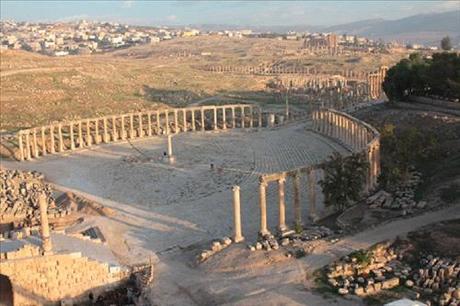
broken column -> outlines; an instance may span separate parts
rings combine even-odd
[[[232,190],[233,192],[233,196],[234,216],[234,235],[233,239],[235,243],[241,242],[244,241],[244,237],[242,235],[241,222],[240,201],[240,187],[238,186],[233,186]]]
[[[171,163],[171,164],[175,162],[175,158],[173,154],[172,143],[172,136],[170,135],[167,136],[168,143],[167,152],[169,163]]]
[[[46,194],[43,191],[39,196],[38,200],[39,202],[40,215],[41,225],[42,247],[44,255],[50,254],[52,250],[52,247],[50,235],[49,225],[48,221],[47,208],[48,207]]]

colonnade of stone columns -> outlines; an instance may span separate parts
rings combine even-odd
[[[318,178],[325,176],[321,164],[303,167],[289,171],[269,174],[259,175],[259,195],[260,225],[259,234],[263,236],[269,234],[270,230],[267,221],[267,211],[269,204],[267,200],[267,190],[276,182],[278,193],[278,209],[279,215],[277,229],[281,233],[289,229],[286,223],[286,184],[292,184],[293,200],[293,208],[294,226],[302,226],[303,208],[307,203],[309,218],[315,220],[317,216],[316,208],[319,194],[317,194]],[[380,135],[376,129],[364,122],[345,113],[328,109],[320,109],[312,113],[312,122],[314,131],[332,138],[342,144],[353,152],[360,152],[364,153],[369,163],[369,168],[366,179],[366,191],[369,191],[375,187],[380,173]],[[234,189],[234,197],[235,241],[241,241],[242,233],[241,227],[239,187]],[[301,199],[301,191],[304,187],[308,190],[306,199]]]
[[[378,99],[382,96],[383,92],[382,84],[385,78],[386,74],[388,70],[388,67],[384,66],[383,66],[378,69],[380,70],[368,74],[368,79],[369,95],[371,99]]]
[[[260,107],[247,104],[236,104],[238,105],[206,106],[189,108],[169,109],[117,115],[60,123],[19,131],[17,137],[19,152],[19,160],[29,160],[50,154],[58,153],[88,147],[102,143],[107,143],[166,134],[167,135],[190,131],[224,130],[228,128],[245,128],[262,127],[263,123],[262,113]]]
[[[354,152],[361,152],[365,154],[369,164],[368,174],[366,178],[366,191],[372,190],[377,184],[377,179],[380,174],[380,135],[376,129],[366,123],[351,116],[345,113],[333,110],[325,109],[321,109],[312,113],[313,130],[335,139],[347,147]]]

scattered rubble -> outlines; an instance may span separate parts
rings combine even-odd
[[[0,224],[13,224],[15,228],[21,228],[27,226],[33,226],[39,223],[39,216],[38,197],[40,193],[45,192],[48,200],[48,213],[51,217],[55,215],[67,214],[67,211],[58,209],[55,204],[52,194],[52,190],[50,185],[44,183],[44,176],[37,172],[24,172],[17,170],[10,170],[0,169]]]
[[[410,298],[423,299],[429,305],[460,305],[460,264],[458,260],[436,257],[432,255],[421,256],[416,262],[408,258],[413,258],[413,254],[406,255],[407,250],[403,251],[388,242],[379,244],[368,250],[362,250],[354,252],[326,268],[325,274],[328,285],[336,289],[338,294],[343,295],[352,294],[362,297],[378,294],[382,290],[403,286],[407,289]]]
[[[226,248],[231,245],[233,241],[229,237],[225,237],[220,240],[213,241],[211,248],[212,249],[203,250],[199,255],[197,259],[199,262],[203,262],[210,258],[210,257]]]
[[[370,208],[380,208],[398,210],[402,210],[406,213],[410,213],[412,209],[424,209],[427,205],[426,201],[415,202],[415,191],[421,182],[421,174],[418,172],[412,172],[409,178],[405,184],[397,188],[393,194],[389,193],[384,190],[379,191],[373,195],[367,198],[366,202]]]

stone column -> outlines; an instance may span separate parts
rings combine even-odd
[[[83,139],[82,123],[81,119],[78,123],[78,134],[79,148],[82,148],[84,146]]]
[[[222,107],[222,115],[223,127],[222,127],[225,131],[226,127],[227,129],[226,124],[227,126],[226,121],[226,108],[224,107]]]
[[[99,144],[100,142],[99,125],[99,118],[96,118],[94,122],[95,122],[95,144]]]
[[[23,140],[22,133],[20,130],[17,135],[18,139],[19,153],[19,160],[22,161],[24,160],[24,153]]]
[[[263,236],[269,234],[269,232],[267,226],[267,217],[266,196],[266,191],[267,183],[260,181],[259,186],[259,195],[260,215],[260,229],[259,234]]]
[[[309,215],[311,220],[314,221],[317,219],[316,206],[316,173],[314,169],[309,169],[307,175],[308,185],[308,189],[309,209]]]
[[[33,153],[35,158],[38,158],[39,156],[38,146],[36,130],[35,127],[32,132],[33,142],[33,149],[34,147]]]
[[[124,140],[126,139],[125,124],[125,116],[123,115],[121,115],[121,139]]]
[[[192,131],[195,131],[196,130],[195,115],[195,111],[193,108],[191,111]]]
[[[262,110],[259,106],[258,109],[258,127],[260,127],[261,129],[262,125]]]
[[[39,202],[40,215],[41,225],[42,247],[44,255],[46,255],[51,254],[52,248],[52,244],[51,242],[49,226],[47,210],[48,205],[46,195],[43,191],[39,196],[38,200]]]
[[[285,185],[286,179],[287,178],[283,177],[278,180],[278,190],[279,210],[279,222],[278,229],[281,233],[287,230],[285,214],[286,205],[285,200]]]
[[[275,125],[275,115],[273,114],[269,114],[269,127],[273,128]]]
[[[143,115],[142,113],[138,113],[139,129],[138,137],[141,138],[144,136],[143,127]]]
[[[130,116],[130,123],[129,138],[132,139],[135,137],[134,122],[134,115],[132,114],[128,115]]]
[[[152,113],[150,112],[147,113],[148,118],[147,122],[148,126],[147,134],[148,136],[152,136],[152,121],[151,119]]]
[[[213,116],[214,126],[214,130],[217,130],[218,129],[217,114],[217,108],[215,107],[213,107]]]
[[[177,109],[174,109],[174,122],[175,128],[174,132],[175,134],[179,133],[178,117]]]
[[[30,136],[30,132],[31,131],[27,130],[25,135],[26,149],[26,158],[27,160],[31,160],[31,151]]]
[[[111,120],[112,122],[112,140],[114,141],[118,140],[117,134],[116,118],[115,116],[112,116]]]
[[[70,122],[69,125],[70,141],[70,148],[71,150],[75,150],[75,145],[74,138],[73,127],[74,123],[72,122]]]
[[[52,124],[50,127],[50,153],[55,153],[55,142],[54,131],[54,127]]]
[[[103,142],[105,143],[109,142],[108,138],[107,123],[107,119],[105,116],[103,119]]]
[[[58,125],[58,131],[59,145],[58,143],[59,152],[63,152],[64,150],[64,144],[62,132],[62,126],[60,122]]]
[[[232,190],[233,192],[233,196],[234,218],[234,235],[233,239],[235,243],[238,243],[244,241],[244,237],[242,235],[241,221],[240,202],[240,187],[238,186],[233,186]]]
[[[174,163],[175,162],[175,158],[173,154],[172,141],[172,135],[168,135],[167,137],[168,145],[167,149],[168,159],[170,163]]]
[[[204,131],[205,131],[205,119],[204,117],[205,113],[203,108],[201,108],[201,130]]]
[[[46,127],[41,127],[41,138],[42,150],[42,154],[43,156],[47,155],[46,139],[45,128]]]
[[[250,113],[250,128],[253,128],[253,123],[254,125],[253,120],[253,107],[251,106],[249,107]]]
[[[232,124],[232,128],[236,128],[236,123],[235,112],[235,108],[233,105],[231,108]]]
[[[245,128],[245,107],[243,106],[241,106],[241,127],[244,128]]]
[[[300,201],[300,174],[296,173],[294,176],[293,195],[294,193],[294,215],[295,223],[296,227],[302,226],[301,210]]]
[[[186,132],[188,130],[187,123],[187,110],[185,109],[182,110],[183,120],[183,132]]]

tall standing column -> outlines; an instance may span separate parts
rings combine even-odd
[[[121,139],[124,140],[126,139],[125,124],[125,116],[123,115],[121,115]]]
[[[262,125],[262,110],[259,106],[257,109],[258,109],[258,127],[260,127],[261,129]]]
[[[62,126],[60,122],[58,125],[58,131],[59,145],[58,143],[59,152],[63,152],[64,150],[64,144],[62,130]]]
[[[95,144],[99,144],[100,142],[99,125],[99,118],[96,118],[95,121]]]
[[[135,137],[134,122],[134,115],[132,114],[130,114],[130,123],[129,138],[132,139]]]
[[[221,127],[225,130],[227,128],[226,119],[226,110],[225,106],[223,107],[222,108],[222,117],[223,127]]]
[[[38,158],[39,156],[38,145],[36,129],[34,128],[32,132],[33,142],[33,149],[34,147],[33,153],[35,158]]]
[[[204,131],[205,131],[205,117],[204,117],[205,115],[204,108],[201,108],[201,130]]]
[[[48,205],[46,195],[43,191],[39,196],[38,200],[39,202],[40,216],[42,243],[42,247],[44,255],[47,255],[51,253],[52,249],[52,244],[51,242],[49,226],[47,210]]]
[[[249,107],[250,113],[250,128],[253,128],[253,123],[254,125],[253,118],[253,107],[251,106]]]
[[[213,116],[214,126],[214,130],[217,130],[218,129],[217,116],[217,108],[215,107],[213,107]]]
[[[80,120],[78,123],[78,134],[79,148],[82,148],[84,146],[83,137],[82,125],[82,121]]]
[[[52,124],[50,127],[50,153],[55,153],[55,142],[54,131],[54,127]]]
[[[181,131],[186,132],[188,130],[187,123],[187,111],[186,109],[182,109],[183,123],[183,130]]]
[[[70,149],[73,150],[75,149],[74,132],[73,129],[74,124],[75,123],[71,122],[69,124],[70,141]]]
[[[103,135],[102,139],[104,143],[105,143],[109,142],[108,137],[107,123],[107,119],[105,116],[103,119]]]
[[[278,190],[279,210],[279,222],[278,231],[283,232],[287,230],[285,212],[286,208],[285,197],[285,185],[286,179],[287,178],[283,177],[278,180]]]
[[[138,137],[141,138],[144,136],[143,127],[143,115],[142,113],[138,113],[139,129]]]
[[[45,127],[41,127],[41,138],[42,150],[42,154],[43,156],[47,155],[46,137],[45,131]]]
[[[160,111],[156,111],[156,131],[157,131],[156,135],[159,135],[161,130],[161,124],[160,115]]]
[[[112,123],[112,132],[111,130],[112,137],[112,141],[114,141],[118,140],[116,121],[116,117],[114,116],[113,115],[111,119]]]
[[[233,105],[231,108],[232,124],[232,128],[236,128],[236,123],[235,112],[235,108]]]
[[[150,112],[147,113],[148,118],[147,122],[148,126],[147,133],[148,136],[152,136],[152,119],[151,121],[152,113]]]
[[[174,109],[174,122],[175,128],[174,132],[175,134],[179,133],[178,117],[178,114],[177,109]]]
[[[91,146],[92,141],[91,134],[91,129],[90,120],[86,120],[86,144],[87,146]]]
[[[24,159],[24,151],[23,142],[22,131],[19,131],[17,135],[18,139],[19,153],[19,157],[20,161],[23,161]]]
[[[192,131],[195,131],[196,130],[195,117],[195,109],[192,109],[191,112],[191,117]]]
[[[294,216],[296,228],[302,226],[301,210],[300,201],[300,175],[301,174],[297,173],[294,176],[293,195],[294,193]]]
[[[28,130],[25,135],[26,151],[26,156],[27,160],[31,160],[32,159],[31,156],[31,152],[30,135],[30,131]]]
[[[314,169],[309,169],[307,175],[308,190],[309,208],[309,215],[311,220],[314,221],[317,219],[316,206],[316,173]]]
[[[260,229],[259,234],[262,236],[269,234],[269,232],[267,226],[267,217],[266,196],[266,191],[267,183],[260,181],[259,186],[259,195],[260,215]]]
[[[240,107],[241,111],[241,128],[245,128],[245,107],[243,106]]]
[[[238,243],[244,241],[244,238],[242,234],[241,221],[240,200],[240,187],[238,186],[233,186],[232,190],[233,192],[233,196],[234,218],[234,235],[233,239],[235,243]]]

